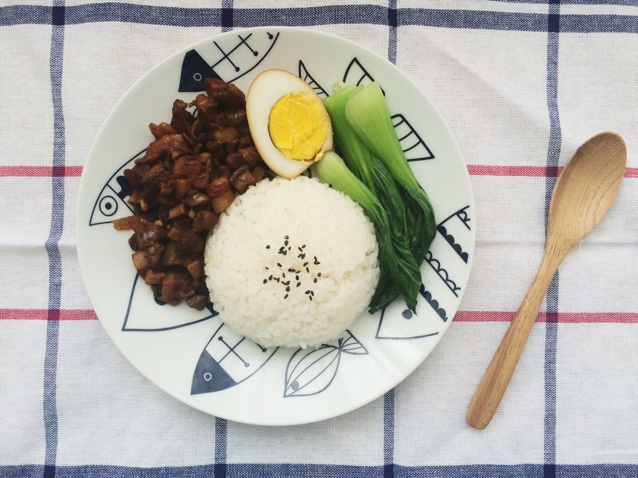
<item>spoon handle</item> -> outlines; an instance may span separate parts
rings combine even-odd
[[[475,428],[482,429],[488,425],[497,409],[516,367],[534,323],[546,292],[556,271],[566,252],[562,253],[556,248],[554,243],[548,244],[536,275],[518,310],[482,378],[469,405],[466,417],[468,424]]]

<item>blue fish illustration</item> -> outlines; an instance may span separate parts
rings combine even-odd
[[[351,60],[344,73],[343,78],[343,82],[348,85],[366,85],[373,82],[375,80],[372,76],[356,57]]]
[[[123,174],[124,169],[133,168],[133,162],[144,154],[146,150],[144,149],[126,162],[107,180],[105,185],[100,191],[94,205],[89,221],[89,226],[105,224],[110,224],[115,219],[126,217],[132,215],[133,211],[132,207],[128,204],[127,200],[132,190],[131,186]]]
[[[403,151],[408,162],[434,159],[434,155],[423,139],[413,127],[404,115],[400,114],[395,114],[391,116],[392,122]],[[343,82],[348,85],[367,85],[375,81],[372,75],[357,58],[353,58],[347,67],[343,77]]]
[[[286,368],[284,391],[284,397],[295,397],[315,395],[327,389],[333,381],[337,374],[343,354],[356,355],[367,355],[368,351],[360,341],[354,337],[350,331],[346,331],[346,336],[337,340],[337,345],[325,344],[315,349],[299,349],[291,357]]]
[[[201,311],[188,307],[184,304],[177,309],[173,306],[168,306],[155,299],[151,288],[145,285],[142,278],[136,273],[122,327],[122,332],[154,332],[170,330],[194,324],[217,316],[218,312],[214,310],[213,306],[210,302],[205,309]]]
[[[401,114],[394,114],[391,118],[398,138],[405,156],[408,162],[434,159],[434,155],[427,145],[405,117]]]
[[[405,308],[405,304],[401,300],[396,300],[383,310],[380,317],[376,335],[376,339],[389,340],[408,340],[419,339],[438,335],[438,330],[439,324],[433,323],[428,317],[428,306],[421,301],[417,306],[417,314]],[[427,298],[431,298],[431,293],[426,291],[422,283],[420,291],[423,298],[428,303]],[[437,316],[438,314],[438,303],[437,305]],[[423,294],[427,292],[427,297]]]
[[[434,298],[432,292],[426,289],[424,284],[421,284],[419,292],[423,296],[425,300],[440,318],[445,322],[449,319],[448,318],[446,310],[440,305],[439,301]]]
[[[329,95],[326,91],[315,79],[310,73],[304,63],[300,59],[298,69],[298,76],[311,86],[316,93],[319,97],[324,98],[328,97]]]
[[[211,66],[205,61],[195,49],[189,51],[185,54],[180,75],[179,92],[195,92],[204,90],[204,78],[211,77],[221,79]]]
[[[202,352],[196,365],[191,386],[191,395],[216,392],[230,388],[248,379],[265,365],[279,348],[266,348],[236,333],[229,327],[222,323],[216,331]]]
[[[434,257],[432,251],[428,251],[425,257],[425,261],[429,264],[439,277],[447,286],[454,295],[458,297],[458,295],[461,290],[461,288],[457,286],[456,282],[451,278],[449,273],[444,267],[440,261]]]
[[[210,56],[209,61],[205,60],[200,52],[193,49],[186,53],[183,60],[180,75],[179,92],[196,92],[204,90],[204,81],[207,76],[221,79],[227,82],[233,82],[250,72],[264,60],[273,48],[280,33],[262,32],[255,33],[239,34],[234,37],[224,37],[220,40],[213,40],[214,49],[205,56]]]
[[[430,268],[423,273],[423,282],[419,291],[421,298],[417,307],[418,315],[406,310],[400,300],[389,305],[381,314],[376,336],[377,339],[401,340],[422,338],[437,335],[441,322],[449,320],[448,310],[453,309],[461,291],[451,271],[464,270],[469,260],[469,254],[463,250],[462,244],[469,244],[472,239],[471,228],[470,206],[468,205],[459,209],[438,224],[435,238],[424,259]],[[437,251],[436,258],[432,251]],[[447,247],[451,245],[452,251]]]
[[[469,255],[464,249],[463,244],[471,240],[471,230],[470,223],[471,219],[468,214],[469,205],[458,210],[442,221],[437,225],[437,230],[463,261],[468,264]]]

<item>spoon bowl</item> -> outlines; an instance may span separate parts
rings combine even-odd
[[[626,167],[626,149],[623,139],[615,133],[605,132],[592,137],[578,148],[560,174],[553,191],[548,217],[548,237],[560,235],[565,240],[570,239],[574,245],[578,242],[598,224],[610,207],[620,187]]]
[[[618,192],[624,176],[627,156],[625,143],[617,133],[603,132],[592,137],[580,146],[565,166],[556,183],[553,191],[548,214],[547,238],[543,257],[536,275],[529,289],[489,365],[470,403],[466,417],[468,424],[481,430],[488,425],[497,409],[513,374],[550,283],[563,259],[578,242],[597,225],[607,212]]]

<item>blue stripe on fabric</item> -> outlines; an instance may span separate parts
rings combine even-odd
[[[96,22],[117,22],[190,27],[212,26],[219,27],[228,20],[229,11],[218,8],[192,8],[166,7],[120,3],[98,3],[65,7],[65,20],[67,25],[82,24]],[[251,27],[263,25],[300,26],[315,26],[329,24],[356,24],[389,25],[395,14],[389,15],[388,8],[372,5],[354,6],[353,5],[276,9],[232,9],[232,22],[235,27]],[[396,10],[396,26],[416,25],[449,28],[547,32],[547,15],[534,13],[405,8]],[[612,33],[638,33],[638,15],[591,14],[587,15],[560,15],[560,32],[585,33],[607,32]],[[0,7],[0,26],[23,24],[50,24],[52,20],[51,7],[21,6]]]
[[[393,388],[383,396],[383,478],[394,478],[394,439],[395,391]],[[398,17],[397,4],[396,0],[390,0],[388,4],[387,19],[387,23],[389,27],[388,36],[388,61],[395,64],[397,60],[397,39]]]
[[[43,413],[45,440],[45,465],[42,473],[45,478],[55,477],[58,440],[57,394],[57,368],[59,329],[59,313],[61,305],[62,273],[62,260],[58,244],[62,235],[64,224],[64,214],[65,178],[58,176],[52,176],[52,203],[50,233],[45,243],[49,265],[49,275],[48,308],[50,312],[47,323],[43,385]],[[64,42],[64,0],[55,0],[51,12],[52,34],[51,38],[50,71],[54,129],[52,160],[53,167],[61,168],[65,167],[65,129],[62,99],[63,56]]]
[[[399,26],[407,25],[428,26],[446,28],[486,30],[499,30],[541,32],[547,32],[547,15],[534,13],[507,12],[470,10],[438,10],[408,8],[399,10]],[[615,32],[638,33],[638,16],[626,15],[594,14],[592,15],[561,15],[561,32],[591,33],[602,32]]]
[[[383,478],[394,478],[394,457],[395,435],[395,388],[384,394],[383,405],[383,453],[384,461]],[[387,18],[389,28],[388,45],[388,60],[394,64],[396,63],[397,45],[397,37],[398,19],[397,4],[396,0],[390,0],[388,5]]]
[[[221,21],[222,32],[228,31],[232,29],[234,25],[234,21],[233,0],[222,0]]]
[[[64,25],[65,21],[65,9],[63,5],[54,5],[52,8],[52,24],[55,25],[59,26],[60,25]]]
[[[212,477],[217,478],[226,478],[227,474],[227,467],[226,463],[227,459],[228,429],[228,422],[224,419],[217,417],[215,419],[215,447],[214,456],[215,462]],[[232,30],[234,26],[234,21],[233,0],[223,0],[220,18],[222,32],[226,32]]]
[[[344,478],[383,478],[384,468],[380,466],[358,466],[311,464],[228,464],[228,476],[235,478]],[[518,464],[514,465],[468,465],[446,466],[395,466],[395,476],[403,478],[537,478],[543,476],[543,466],[539,464]],[[214,476],[214,465],[185,466],[181,467],[157,467],[153,468],[104,465],[82,465],[80,466],[58,466],[56,470],[56,478],[122,478],[143,477],[166,478],[210,478]],[[588,465],[556,465],[556,475],[562,478],[624,478],[638,476],[638,464],[590,464]],[[28,465],[4,466],[0,465],[0,477],[22,478],[41,477],[43,472],[42,465]]]
[[[556,373],[558,318],[559,284],[559,272],[557,272],[549,286],[546,299],[545,352],[544,375],[544,397],[545,401],[544,420],[544,478],[554,478],[556,474]],[[563,19],[560,15],[560,0],[550,0],[549,4],[547,52],[547,102],[550,132],[546,164],[550,168],[557,168],[559,161],[562,137],[558,103],[558,63],[560,23]],[[556,177],[546,177],[545,206],[545,230],[547,231],[547,219],[551,198],[556,181]]]
[[[384,478],[392,478],[395,476],[394,471],[395,421],[395,389],[392,389],[384,395],[383,406],[383,434],[384,432],[383,449],[384,464],[383,475]]]
[[[388,51],[388,60],[394,64],[396,64],[397,46],[398,13],[396,0],[390,0],[388,10],[388,24],[389,28]]]
[[[0,26],[9,26],[25,24],[50,24],[52,21],[51,7],[30,5],[12,5],[10,6],[0,7]]]
[[[613,5],[638,6],[635,0],[562,0],[560,4],[567,5]],[[526,4],[547,4],[547,0],[492,0],[490,1],[503,3]]]
[[[226,478],[227,474],[227,452],[228,430],[228,424],[227,420],[217,417],[215,420],[215,463],[212,476],[215,478]]]

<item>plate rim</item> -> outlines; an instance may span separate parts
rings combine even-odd
[[[313,423],[337,417],[353,411],[377,399],[398,385],[416,370],[439,344],[443,336],[453,321],[461,303],[471,276],[476,248],[477,219],[476,202],[466,162],[451,128],[437,107],[411,78],[393,63],[364,45],[330,32],[296,27],[271,25],[254,27],[238,28],[208,36],[184,47],[163,58],[133,82],[111,108],[101,125],[93,141],[83,166],[78,189],[75,212],[76,216],[76,248],[81,276],[90,302],[103,328],[116,348],[139,373],[164,392],[186,405],[209,415],[241,423],[266,426],[286,426]],[[319,37],[326,37],[338,42],[343,43],[356,50],[364,50],[382,62],[385,67],[393,70],[416,89],[438,116],[437,121],[440,121],[448,133],[455,152],[466,167],[463,179],[472,212],[473,226],[471,230],[471,251],[467,265],[467,282],[458,297],[458,305],[442,331],[439,338],[428,353],[413,366],[403,374],[398,374],[389,386],[382,392],[360,403],[356,402],[335,412],[332,407],[326,407],[323,414],[315,414],[311,419],[291,421],[245,420],[231,413],[213,412],[197,405],[183,400],[175,393],[160,384],[137,365],[120,345],[104,322],[104,318],[97,311],[96,301],[87,284],[87,261],[82,259],[88,253],[86,244],[80,239],[83,235],[82,230],[88,226],[78,219],[82,217],[83,209],[80,199],[86,195],[88,176],[91,171],[91,159],[94,155],[107,126],[120,108],[140,85],[165,64],[183,55],[190,50],[195,49],[222,37],[267,30],[288,31],[297,34]]]

